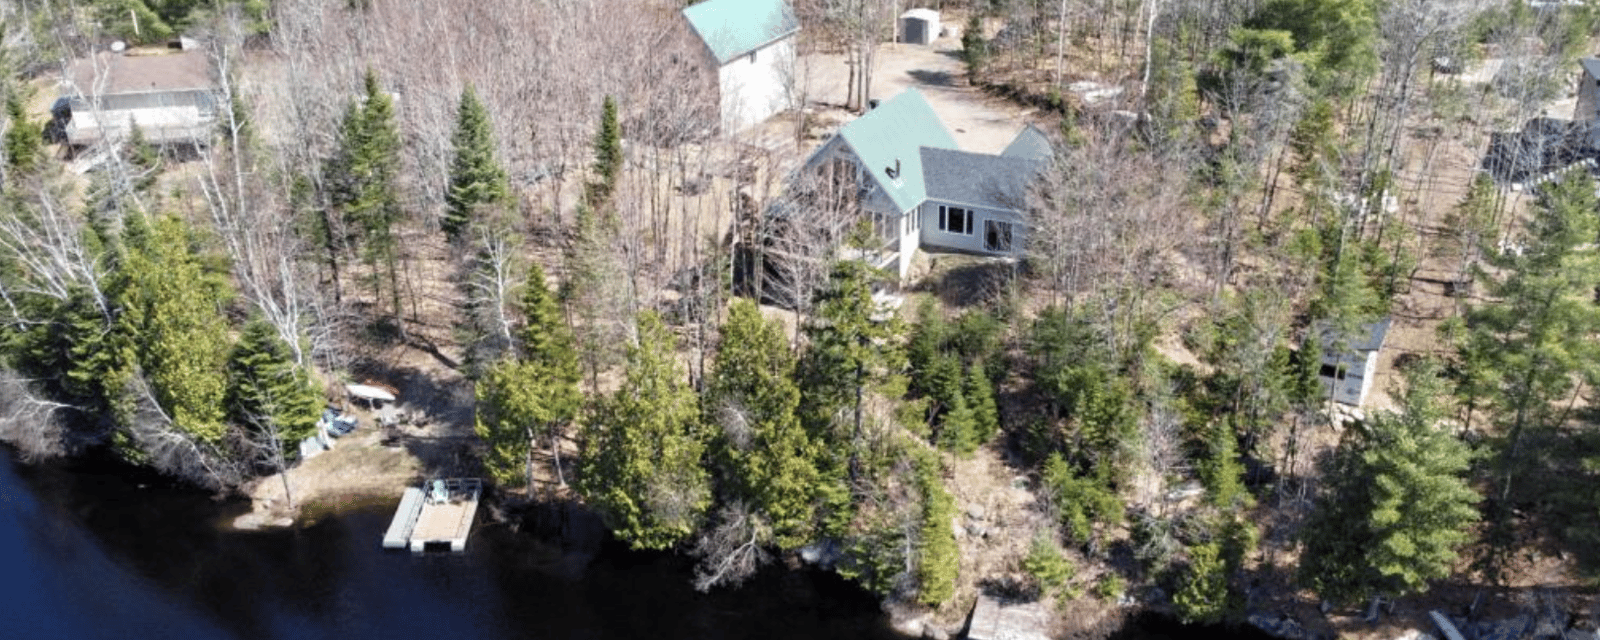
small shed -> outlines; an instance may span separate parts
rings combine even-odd
[[[939,36],[941,29],[939,12],[928,8],[914,8],[904,13],[900,18],[901,24],[902,42],[913,44],[930,44]]]
[[[1354,332],[1342,336],[1329,324],[1319,325],[1318,330],[1322,351],[1318,377],[1323,387],[1335,402],[1355,407],[1362,407],[1376,376],[1377,362],[1391,324],[1391,318],[1386,317],[1378,321],[1360,325]]]

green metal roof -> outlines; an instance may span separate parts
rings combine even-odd
[[[706,0],[683,9],[683,14],[720,64],[725,63],[798,31],[801,25],[786,0]]]
[[[899,210],[903,212],[922,204],[927,197],[920,147],[959,150],[958,146],[921,93],[913,87],[842,127],[839,134],[844,140]]]

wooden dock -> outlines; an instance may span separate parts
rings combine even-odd
[[[474,478],[459,478],[426,481],[422,488],[412,487],[406,490],[392,522],[383,539],[383,547],[387,549],[409,549],[414,552],[422,552],[433,548],[446,547],[452,551],[464,551],[482,493],[482,481]]]

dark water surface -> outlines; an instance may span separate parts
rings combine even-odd
[[[872,596],[827,572],[772,568],[742,588],[699,595],[689,587],[690,563],[677,555],[632,553],[594,533],[581,543],[562,543],[559,535],[515,532],[503,526],[478,526],[464,554],[419,556],[383,552],[378,545],[393,506],[351,510],[302,528],[265,532],[234,532],[225,525],[247,508],[238,502],[224,503],[126,467],[101,463],[21,465],[0,447],[0,638],[70,640],[286,638],[361,640],[486,638],[657,639],[897,638]]]

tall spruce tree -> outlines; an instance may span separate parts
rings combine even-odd
[[[870,386],[900,372],[905,368],[902,322],[896,316],[881,317],[878,304],[873,300],[870,286],[876,272],[861,261],[848,260],[835,263],[826,287],[817,295],[816,314],[807,324],[805,330],[811,344],[802,362],[801,373],[804,417],[812,434],[833,458],[827,466],[833,470],[847,470],[851,477],[859,476],[859,460],[863,442],[864,402]]]
[[[595,158],[592,169],[594,179],[586,186],[586,200],[590,206],[596,209],[604,209],[614,195],[622,169],[624,159],[621,140],[621,128],[619,123],[616,101],[610,96],[606,96],[603,103],[600,124],[593,143]]]
[[[819,476],[815,463],[817,450],[796,416],[801,393],[794,381],[795,363],[780,326],[762,318],[757,304],[743,299],[733,303],[721,332],[721,340],[705,393],[707,423],[721,427],[715,446],[730,497],[754,506],[770,522],[778,547],[789,549],[810,542],[814,518],[814,495]]]
[[[1505,436],[1499,455],[1502,478],[1495,504],[1502,505],[1511,495],[1513,478],[1520,462],[1522,440],[1527,431],[1558,427],[1566,400],[1579,376],[1595,376],[1600,354],[1592,337],[1600,327],[1600,308],[1591,302],[1592,290],[1600,279],[1600,258],[1591,247],[1597,236],[1595,184],[1583,171],[1572,171],[1559,181],[1545,184],[1517,249],[1492,254],[1487,260],[1502,276],[1486,277],[1489,303],[1474,307],[1465,315],[1466,329],[1458,347],[1461,361],[1472,364],[1470,392],[1486,393],[1491,415]]]
[[[959,550],[951,524],[956,512],[954,500],[944,486],[937,456],[929,451],[920,451],[916,456],[915,482],[922,499],[922,506],[916,539],[916,577],[918,586],[917,599],[924,604],[937,607],[954,596],[959,567]]]
[[[711,501],[710,480],[702,464],[706,446],[696,394],[688,386],[677,363],[672,337],[656,314],[647,312],[638,318],[638,344],[629,349],[625,380],[620,389],[602,402],[584,428],[583,468],[577,488],[599,512],[615,535],[635,549],[667,549],[693,535]]]
[[[1396,596],[1424,591],[1429,582],[1448,576],[1456,561],[1458,548],[1472,537],[1468,529],[1478,518],[1474,505],[1480,498],[1464,478],[1472,457],[1466,445],[1440,426],[1447,414],[1443,383],[1434,364],[1426,362],[1407,375],[1409,385],[1401,399],[1400,412],[1374,414],[1364,428],[1348,434],[1323,475],[1331,481],[1303,530],[1304,549],[1299,570],[1301,581],[1329,601],[1350,602],[1376,592]]]
[[[468,85],[462,92],[459,105],[456,128],[453,138],[454,155],[445,197],[447,211],[442,223],[443,230],[453,239],[458,238],[475,218],[474,211],[479,207],[509,205],[512,198],[507,175],[495,158],[491,124],[487,111],[478,99],[472,86]]]
[[[401,295],[399,285],[399,266],[400,250],[397,226],[403,214],[399,199],[398,182],[400,141],[394,120],[393,100],[381,87],[375,73],[369,69],[363,79],[364,94],[361,100],[348,106],[341,127],[341,146],[337,155],[327,164],[330,201],[357,231],[363,261],[374,270],[374,290],[378,300],[389,304],[392,320],[398,325],[401,313]],[[329,238],[330,243],[338,244],[342,239]]]
[[[306,369],[296,366],[291,351],[270,323],[257,317],[245,326],[228,359],[226,403],[228,420],[251,431],[258,441],[275,440],[284,459],[292,460],[298,452],[297,442],[313,434],[321,412],[322,398]]]
[[[43,158],[43,128],[39,123],[28,116],[24,100],[26,96],[20,90],[14,89],[7,94],[5,101],[5,114],[9,124],[4,136],[3,142],[6,166],[6,175],[13,177],[31,173],[38,168]]]

